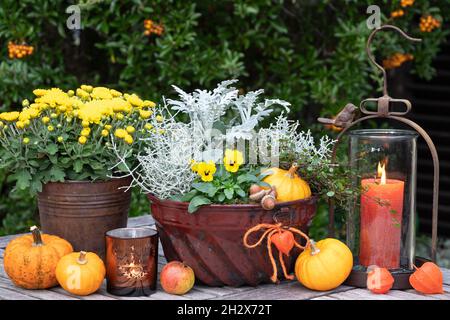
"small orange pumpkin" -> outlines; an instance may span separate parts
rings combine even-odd
[[[15,285],[28,289],[45,289],[58,285],[55,274],[56,266],[61,257],[73,251],[71,244],[65,240],[59,237],[45,234],[41,234],[40,230],[35,226],[30,228],[32,234],[19,237],[10,241],[5,250],[4,259],[4,265],[5,271]]]
[[[307,198],[311,196],[311,191],[309,186],[307,182],[300,178],[296,173],[298,166],[293,164],[289,170],[285,170],[276,167],[268,169],[262,173],[271,173],[262,180],[269,184],[273,187],[275,187],[276,193],[276,200],[279,202],[292,201]]]
[[[409,279],[410,283],[414,289],[422,293],[427,294],[443,294],[443,277],[442,272],[439,267],[435,264],[431,262],[425,262],[420,268],[416,268],[416,271],[411,275]]]
[[[348,277],[353,267],[353,256],[349,248],[342,242],[336,239],[331,238],[327,238],[316,243],[312,240],[309,241],[309,245],[298,257],[295,264],[295,274],[299,282],[309,289],[321,291],[327,291],[335,288],[342,284]]]
[[[388,292],[392,288],[394,281],[394,279],[390,272],[386,268],[372,267],[374,268],[369,268],[367,278],[367,288],[372,292],[378,294],[384,294]]]
[[[59,283],[63,289],[73,294],[84,296],[94,293],[99,289],[103,282],[106,271],[103,261],[94,253],[82,251],[68,254],[61,258],[56,267],[56,276]]]

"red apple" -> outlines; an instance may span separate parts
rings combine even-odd
[[[165,265],[162,270],[160,274],[160,280],[162,287],[164,291],[170,294],[181,295],[185,294],[191,290],[194,284],[195,280],[195,276],[193,270],[188,266],[181,262],[177,261],[172,261]]]

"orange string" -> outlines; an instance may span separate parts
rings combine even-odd
[[[281,232],[283,228],[281,223],[273,224],[267,224],[263,223],[255,226],[246,231],[243,238],[243,242],[245,247],[250,249],[259,246],[266,237],[267,239],[267,248],[269,257],[273,270],[272,276],[270,278],[272,282],[276,283],[278,280],[278,272],[275,259],[274,260],[272,249],[272,242],[271,237],[277,232]],[[308,245],[310,241],[308,236],[304,233],[298,229],[291,227],[284,229],[292,232],[299,235],[305,239],[306,239],[306,245],[304,246],[300,245],[297,241],[294,240],[294,245],[300,249],[304,250]],[[279,259],[283,272],[285,278],[289,280],[293,280],[294,276],[288,274],[287,269],[285,265],[283,257],[283,253],[279,250]],[[266,229],[256,242],[253,244],[248,244],[248,238],[251,233],[257,232],[264,229]]]

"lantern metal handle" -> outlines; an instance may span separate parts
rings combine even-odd
[[[388,96],[387,85],[387,76],[386,71],[381,65],[377,63],[374,56],[371,51],[371,46],[373,39],[377,32],[381,31],[382,30],[390,29],[396,31],[409,41],[416,42],[420,42],[423,40],[418,38],[414,38],[406,34],[404,31],[397,27],[392,25],[384,25],[375,29],[369,36],[366,46],[366,51],[370,62],[380,70],[382,71],[383,77],[383,94],[384,96]]]
[[[390,25],[383,25],[372,32],[369,37],[367,42],[366,49],[370,62],[383,72],[383,96],[378,98],[369,98],[362,101],[360,105],[361,112],[364,116],[354,121],[343,123],[343,129],[336,138],[337,141],[334,146],[332,152],[332,162],[336,162],[336,154],[338,145],[341,140],[343,135],[352,127],[362,122],[367,120],[380,118],[396,120],[405,124],[411,127],[423,137],[427,144],[432,156],[434,170],[432,214],[432,234],[431,257],[433,261],[436,261],[437,247],[438,218],[439,178],[439,160],[437,150],[432,140],[425,130],[416,123],[411,120],[404,117],[412,108],[411,102],[405,99],[398,99],[392,98],[388,95],[386,71],[381,65],[376,62],[370,50],[370,46],[375,35],[378,31],[386,29],[391,29],[399,32],[402,36],[411,41],[420,42],[422,39],[413,38],[409,36],[403,31],[397,27]],[[329,205],[329,235],[333,238],[335,230],[334,217],[335,206],[334,201],[330,198]],[[390,102],[398,102],[406,105],[406,110],[401,112],[391,112],[389,109]],[[378,102],[378,107],[377,111],[368,111],[364,105],[368,102]],[[321,118],[319,118],[319,122],[325,123]]]

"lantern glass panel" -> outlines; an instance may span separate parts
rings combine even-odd
[[[369,129],[367,130],[355,130],[350,133],[350,165],[354,174],[353,179],[354,187],[359,189],[360,193],[348,210],[347,225],[347,242],[355,257],[355,264],[365,267],[373,265],[390,269],[412,269],[415,255],[415,217],[417,148],[416,143],[418,135],[415,131],[391,129]]]

